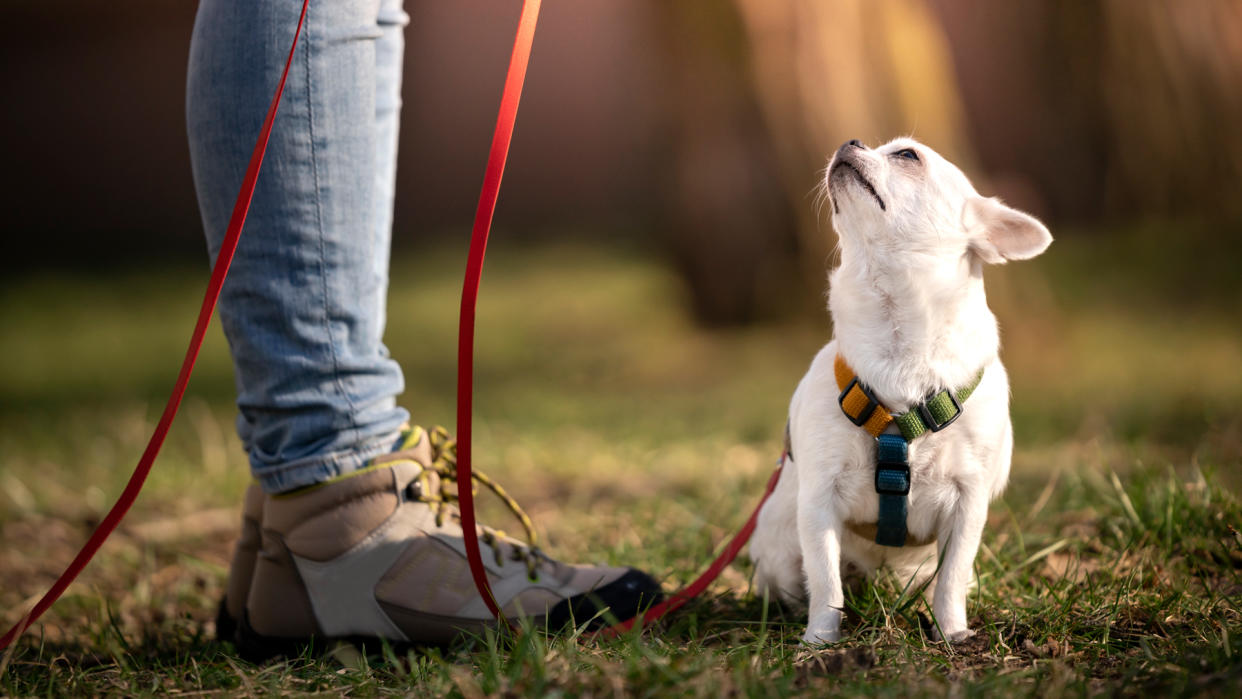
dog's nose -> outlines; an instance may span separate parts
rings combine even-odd
[[[852,139],[841,145],[838,151],[838,155],[844,155],[846,151],[850,150],[852,148],[861,148],[862,146],[861,142],[856,139]]]

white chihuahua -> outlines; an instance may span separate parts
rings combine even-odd
[[[836,337],[818,353],[792,398],[782,473],[774,493],[761,511],[750,549],[758,589],[791,601],[807,600],[809,618],[804,640],[811,643],[839,641],[843,606],[842,565],[868,573],[885,564],[914,589],[924,584],[935,617],[936,635],[956,642],[971,636],[966,617],[966,598],[989,504],[1007,485],[1012,449],[1008,378],[998,356],[998,327],[985,299],[982,265],[1030,258],[1046,250],[1053,237],[1039,220],[978,193],[959,169],[915,139],[899,138],[872,151],[855,140],[842,145],[831,161],[826,178],[840,250],[840,265],[830,275],[829,305]]]

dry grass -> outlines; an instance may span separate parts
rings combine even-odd
[[[928,611],[887,578],[851,593],[846,642],[813,650],[796,643],[801,617],[748,595],[749,566],[733,566],[710,594],[647,635],[600,642],[567,635],[476,639],[444,651],[363,658],[348,655],[254,667],[212,641],[211,620],[224,576],[246,466],[231,429],[231,378],[222,341],[212,340],[187,405],[146,491],[124,526],[60,603],[22,639],[0,678],[5,693],[299,693],[780,695],[785,693],[978,694],[1000,691],[1055,695],[1150,691],[1234,693],[1242,684],[1239,507],[1219,483],[1236,486],[1242,454],[1242,423],[1228,408],[1242,403],[1242,381],[1230,369],[1242,355],[1238,316],[1239,281],[1208,270],[1200,304],[1160,301],[1146,276],[1129,295],[1114,269],[1092,276],[1090,262],[1108,242],[1060,240],[1047,261],[1000,270],[989,282],[1004,329],[1019,441],[1013,487],[993,510],[970,609],[979,636],[961,647],[932,643],[924,633]],[[703,331],[684,318],[677,280],[640,253],[553,246],[534,251],[500,248],[491,255],[480,312],[477,460],[531,510],[555,553],[567,558],[626,562],[653,570],[669,588],[686,581],[744,518],[775,460],[787,396],[828,331],[824,318],[796,318],[735,331]],[[67,562],[126,479],[172,378],[198,291],[192,275],[140,275],[91,280],[37,279],[0,289],[7,329],[0,341],[0,620],[11,623]],[[420,422],[448,422],[452,413],[454,323],[460,251],[442,251],[396,267],[388,342],[408,373],[408,404]],[[1145,249],[1139,244],[1116,265],[1143,270]]]

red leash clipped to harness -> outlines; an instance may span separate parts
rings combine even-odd
[[[613,636],[630,629],[637,623],[647,624],[679,608],[703,592],[735,558],[752,534],[761,508],[775,488],[779,480],[781,465],[776,470],[769,479],[761,499],[743,527],[730,541],[724,550],[700,576],[684,588],[673,594],[666,600],[634,618],[627,620],[601,631],[604,636]],[[780,460],[784,463],[784,454]]]
[[[87,565],[136,500],[158,454],[180,406],[217,301],[240,238],[293,57],[306,16],[309,0],[304,0],[287,61],[253,151],[220,251],[216,258],[192,336],[177,379],[163,413],[125,489],[70,565],[32,609],[0,639],[0,649],[6,648],[54,603]],[[471,483],[471,428],[475,310],[486,247],[528,63],[541,0],[524,0],[474,224],[463,289],[459,329],[457,434],[458,483]],[[603,635],[613,635],[631,629],[635,623],[647,624],[678,608],[702,592],[738,554],[752,533],[760,508],[777,484],[779,469],[770,479],[762,499],[744,526],[707,570],[687,587],[633,619],[603,630]],[[463,537],[474,582],[491,613],[504,622],[488,582],[476,536]],[[476,531],[472,490],[467,486],[458,493],[463,529],[467,532]]]
[[[130,508],[136,499],[163,444],[184,395],[224,281],[235,252],[249,209],[275,118],[306,14],[309,0],[303,0],[300,16],[285,66],[252,154],[229,222],[221,249],[216,258],[192,336],[175,385],[159,421],[125,489],[79,553],[52,587],[25,617],[12,627],[0,640],[0,649],[7,647],[56,601],[90,561]]]
[[[487,242],[528,63],[541,0],[524,0],[482,189],[475,217],[463,288],[459,326],[457,433],[457,484],[471,484],[472,387],[475,310]],[[707,570],[689,585],[638,616],[601,631],[603,635],[614,635],[630,629],[637,623],[647,624],[677,609],[704,591],[734,559],[748,540],[755,526],[760,508],[774,489],[779,477],[779,467],[769,480],[764,495],[746,523]],[[488,608],[502,623],[507,623],[495,600],[482,561],[477,537],[466,535],[464,539],[468,562],[476,587]],[[458,503],[464,532],[474,532],[476,524],[472,488],[459,486]]]

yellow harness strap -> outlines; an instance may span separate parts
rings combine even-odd
[[[864,412],[874,405],[874,409],[870,416],[859,425],[874,437],[878,437],[894,419],[891,413],[882,405],[871,399],[863,389],[861,383],[856,380],[856,375],[838,352],[834,364],[835,378],[840,391],[844,392],[850,388],[841,401],[841,406],[846,415],[857,424]]]

